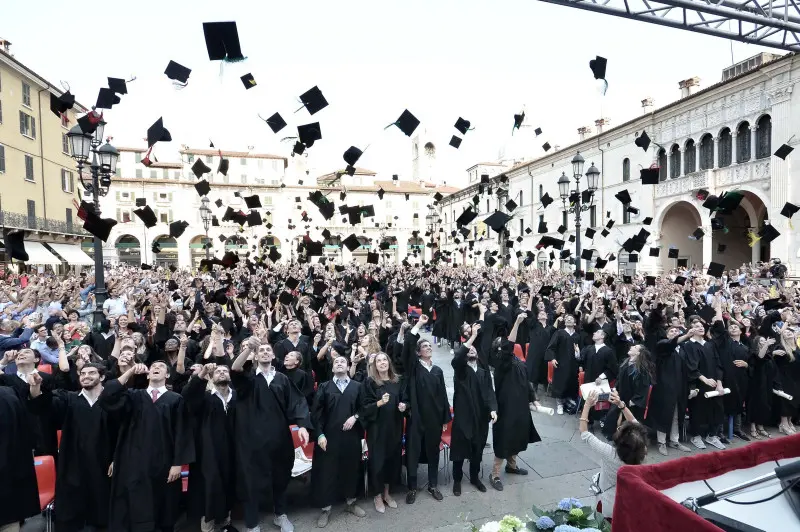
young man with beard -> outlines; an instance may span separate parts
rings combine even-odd
[[[546,350],[545,360],[553,361],[554,373],[552,387],[552,393],[557,401],[557,415],[564,415],[564,404],[566,400],[577,396],[577,365],[576,360],[579,356],[580,336],[575,327],[575,317],[568,313],[563,319],[564,329],[557,329],[553,335]]]
[[[479,366],[478,353],[474,346],[481,326],[479,322],[471,326],[471,335],[467,341],[456,349],[451,364],[454,370],[454,406],[450,456],[453,463],[453,494],[460,497],[464,460],[468,459],[470,463],[470,481],[480,492],[485,492],[486,488],[479,478],[483,450],[488,437],[488,421],[495,423],[497,419],[497,405],[489,371]]]
[[[59,531],[76,532],[89,528],[103,529],[108,527],[108,506],[111,478],[113,467],[112,463],[118,428],[112,417],[98,403],[105,379],[106,370],[104,364],[86,363],[81,367],[78,375],[81,392],[71,392],[63,390],[50,391],[41,387],[42,377],[35,373],[29,375],[31,407],[39,416],[54,420],[54,428],[62,430],[56,485],[57,498],[55,504],[56,525]],[[60,356],[66,365],[66,353]]]
[[[183,399],[180,394],[167,390],[166,385],[170,370],[164,361],[156,361],[148,368],[143,364],[136,364],[125,371],[118,379],[109,381],[100,394],[99,403],[110,415],[117,416],[121,426],[114,458],[114,472],[111,483],[111,498],[108,529],[113,530],[158,530],[162,532],[172,532],[180,513],[181,467],[194,461],[194,442]],[[126,389],[126,385],[133,376],[147,374],[148,389]]]
[[[315,505],[323,509],[316,525],[321,528],[327,526],[333,502],[337,501],[344,497],[346,501],[346,511],[360,518],[366,515],[365,511],[356,504],[356,496],[361,479],[360,475],[363,429],[359,421],[359,412],[363,384],[350,379],[348,375],[348,359],[343,356],[337,356],[333,361],[333,379],[321,384],[316,394],[311,415],[316,434],[317,448],[314,454],[311,475],[312,499]]]
[[[308,406],[304,397],[284,374],[277,372],[273,364],[275,357],[270,344],[261,344],[257,337],[252,337],[243,344],[239,355],[231,366],[232,383],[237,396],[234,436],[237,448],[237,491],[239,499],[243,502],[245,524],[249,532],[260,532],[259,519],[259,507],[262,502],[271,501],[275,516],[273,522],[283,532],[291,532],[295,529],[287,516],[286,491],[294,461],[294,448],[290,425],[297,424],[300,441],[304,446],[309,440],[308,431],[311,427]],[[255,371],[244,371],[245,364],[250,354],[254,354]]]
[[[196,425],[196,461],[190,465],[188,488],[188,517],[193,520],[199,519],[201,532],[214,532],[215,526],[224,528],[230,524],[230,512],[235,502],[235,460],[234,419],[236,403],[236,394],[230,386],[231,382],[230,370],[227,366],[210,363],[203,365],[198,364],[192,367],[193,374],[181,392],[188,410]],[[214,387],[210,393],[206,392],[208,379]]]

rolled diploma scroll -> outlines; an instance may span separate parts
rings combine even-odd
[[[699,393],[699,389],[691,389],[688,398],[690,400],[697,396]]]
[[[533,412],[536,412],[552,416],[555,412],[554,409],[542,406],[531,405],[529,409]]]
[[[773,388],[773,393],[778,396],[783,398],[789,401],[793,401],[793,396],[786,394],[784,391],[780,390],[774,390]]]
[[[725,395],[731,393],[731,390],[728,388],[724,388],[722,393],[721,394],[715,390],[713,391],[703,393],[705,398],[710,398],[717,397],[721,395]]]

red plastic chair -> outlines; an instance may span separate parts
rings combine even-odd
[[[524,362],[526,359],[525,355],[522,348],[520,344],[514,344],[513,352],[514,352],[515,357]]]
[[[40,365],[36,367],[37,371],[43,373],[52,374],[52,366],[49,364],[38,364]]]
[[[46,531],[50,532],[52,528],[52,517],[55,495],[56,469],[53,456],[35,456],[34,461],[35,471],[37,480],[40,504],[40,508],[45,517],[46,525]]]
[[[580,387],[584,384],[585,380],[585,371],[579,371],[578,376],[578,392],[579,398],[578,405],[576,411],[576,415],[581,416],[581,401],[583,400],[581,388]]]

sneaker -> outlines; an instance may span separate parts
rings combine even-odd
[[[357,517],[362,518],[366,516],[366,512],[355,503],[346,505],[345,511]]]
[[[729,439],[723,435],[719,435],[718,438],[720,442],[726,445],[728,445],[731,443]]]
[[[668,445],[669,448],[675,449],[679,450],[683,452],[691,452],[691,449],[684,445],[678,442],[669,442]]]
[[[470,483],[477,488],[479,492],[486,492],[487,490],[486,486],[478,479],[474,480],[471,480]]]
[[[462,492],[461,489],[461,481],[454,481],[453,486],[453,495],[457,496],[461,496]]]
[[[720,450],[724,450],[727,448],[726,447],[720,440],[717,436],[708,436],[705,441],[710,445]]]
[[[406,503],[410,505],[415,503],[416,497],[416,489],[412,489],[407,492],[406,499]]]
[[[564,414],[564,410],[563,405],[559,404],[557,406],[557,413],[558,415],[562,415]]]
[[[664,456],[668,456],[667,447],[665,443],[659,443],[658,446],[658,452]]]
[[[281,532],[294,532],[294,528],[292,523],[289,520],[286,514],[282,514],[274,517],[273,524],[280,528]]]
[[[435,500],[439,501],[443,501],[443,496],[437,487],[428,487],[427,490]]]
[[[503,485],[499,478],[500,477],[491,477],[491,475],[489,479],[492,486],[492,487],[498,491],[503,491]]]
[[[383,497],[383,502],[390,508],[395,509],[399,508],[395,500],[390,496],[387,495]]]
[[[324,528],[328,525],[329,521],[330,514],[330,510],[322,510],[322,511],[317,521],[317,524],[318,528]]]
[[[706,449],[706,447],[701,437],[699,436],[695,436],[690,439],[690,441],[696,448],[701,449]]]
[[[740,439],[747,442],[751,441],[749,436],[746,435],[743,431],[739,430],[734,432],[734,435]]]
[[[525,469],[518,467],[518,466],[513,468],[506,466],[504,471],[508,474],[524,475],[528,475],[528,471]]]

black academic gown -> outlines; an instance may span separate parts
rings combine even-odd
[[[637,420],[645,420],[645,413],[647,406],[647,399],[652,382],[650,376],[645,372],[638,370],[635,365],[631,364],[630,359],[626,359],[619,367],[615,386],[621,401],[626,403]],[[624,419],[618,407],[612,404],[602,424],[602,431],[610,440],[616,431],[617,427]]]
[[[114,417],[106,412],[98,402],[91,406],[86,398],[78,393],[61,390],[43,390],[42,395],[30,401],[30,408],[39,415],[51,419],[56,430],[62,430],[62,434],[57,467],[55,512],[57,527],[62,523],[71,523],[67,530],[82,529],[84,525],[102,528],[108,527],[109,500],[111,480],[108,476],[108,470],[113,458],[119,427]]]
[[[575,346],[580,346],[580,335],[577,330],[571,334],[565,329],[558,329],[553,335],[547,348],[545,356],[546,361],[556,360],[558,365],[554,371],[553,381],[551,390],[554,397],[561,399],[577,397],[578,369],[575,353]]]
[[[582,349],[580,353],[580,363],[584,370],[584,383],[594,382],[601,374],[605,374],[610,383],[616,379],[619,367],[616,360],[616,356],[611,348],[605,345],[598,350],[595,345],[590,345]]]
[[[730,389],[731,393],[723,396],[724,411],[726,415],[741,415],[744,411],[744,406],[748,393],[749,380],[753,370],[749,367],[740,368],[734,365],[735,359],[749,363],[750,354],[749,350],[745,345],[730,338],[727,334],[719,340],[718,353],[723,370],[723,385]]]
[[[21,521],[40,513],[38,490],[34,463],[31,453],[34,444],[35,436],[31,427],[31,417],[26,408],[25,400],[18,397],[14,391],[6,387],[0,387],[0,502],[0,526]]]
[[[688,370],[682,353],[677,350],[678,345],[677,337],[671,340],[667,339],[658,341],[655,345],[656,363],[656,380],[652,392],[646,419],[646,423],[654,429],[660,432],[669,433],[674,413],[677,407],[679,431],[683,426],[688,396]]]
[[[451,364],[454,370],[453,425],[452,424],[450,459],[454,461],[466,460],[482,452],[488,438],[488,422],[490,418],[490,412],[497,411],[497,403],[492,385],[492,379],[489,371],[480,367],[476,360],[477,370],[469,366],[467,356],[468,348],[460,345],[455,351]]]
[[[545,359],[545,354],[551,338],[556,328],[550,325],[542,326],[538,320],[529,318],[528,321],[529,326],[528,331],[529,343],[526,361],[529,382],[536,386],[547,383],[547,363]]]
[[[776,364],[771,355],[766,353],[763,358],[759,358],[757,352],[751,355],[748,361],[752,374],[749,384],[746,407],[747,421],[759,425],[765,425],[773,423],[775,419],[772,408],[775,396],[772,391],[781,387]]]
[[[703,394],[715,390],[698,379],[701,375],[707,378],[722,381],[724,387],[722,364],[712,342],[699,343],[690,340],[681,344],[681,349],[686,360],[690,389],[698,389],[699,393],[692,399],[688,403],[690,418],[690,431],[693,436],[698,435],[702,436],[715,435],[717,427],[722,424],[724,411],[721,397],[706,398]]]
[[[58,462],[58,454],[57,431],[54,426],[52,418],[48,416],[38,416],[29,411],[29,425],[34,437],[32,449],[35,456],[54,456]],[[0,374],[0,387],[8,387],[13,390],[19,399],[24,402],[29,398],[29,384],[15,374]],[[45,392],[57,388],[53,375],[45,373],[39,373],[42,378],[41,390]]]
[[[436,315],[436,319],[433,325],[432,332],[433,336],[440,339],[449,339],[448,326],[450,320],[449,313],[449,298],[444,298],[436,297],[433,304],[434,311]]]
[[[194,440],[182,396],[167,390],[155,403],[145,389],[128,390],[115,379],[107,382],[98,402],[110,414],[119,418],[120,424],[119,436],[114,456],[114,472],[111,482],[111,498],[109,514],[109,531],[149,532],[155,529],[172,529],[180,514],[181,480],[167,484],[169,468],[193,463],[195,457]]]
[[[190,465],[188,485],[188,515],[193,521],[204,517],[208,521],[224,522],[235,502],[235,459],[234,422],[237,402],[235,390],[231,390],[232,395],[226,408],[221,398],[217,395],[206,391],[208,381],[193,375],[181,391],[195,429],[196,461]]]
[[[492,426],[493,438],[493,448],[496,457],[507,459],[526,449],[529,443],[534,443],[542,441],[533,423],[529,403],[536,401],[536,395],[532,385],[528,381],[525,364],[513,355],[510,343],[497,355],[493,355],[492,362],[495,368],[494,376],[498,411],[497,409],[498,421]]]
[[[343,499],[355,498],[360,482],[363,429],[358,420],[349,431],[342,430],[348,418],[358,413],[361,404],[362,384],[351,379],[342,393],[333,380],[321,384],[316,393],[311,414],[312,423],[314,427],[314,441],[324,434],[327,440],[327,448],[324,452],[318,444],[314,451],[311,475],[311,488],[312,504],[321,509]]]
[[[782,398],[778,398],[780,409],[780,416],[795,417],[800,409],[800,349],[795,349],[793,353],[793,360],[791,360],[788,353],[781,356],[774,356],[778,378],[781,384],[781,389],[787,394],[793,397],[792,402]],[[775,343],[772,350],[779,349],[783,349],[780,343]]]
[[[289,425],[295,424],[310,431],[312,427],[306,400],[290,380],[284,374],[276,372],[270,385],[263,374],[256,375],[254,371],[231,371],[232,384],[237,394],[235,422],[237,497],[244,502],[273,502],[273,494],[286,492],[294,462],[294,446]]]
[[[403,402],[408,403],[408,399],[403,396],[400,383],[388,381],[380,385],[369,376],[362,387],[362,397],[360,413],[362,425],[365,429],[369,455],[368,471],[370,495],[374,496],[383,493],[385,483],[392,485],[399,482],[401,466],[403,425],[404,414],[398,410],[398,403]],[[377,403],[387,392],[390,397],[388,404],[378,407]]]
[[[285,373],[301,393],[306,399],[310,409],[312,407],[315,395],[314,382],[310,374],[303,370],[298,368],[290,369],[286,369]]]

